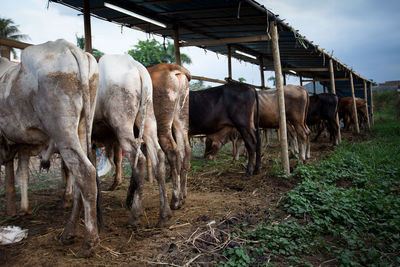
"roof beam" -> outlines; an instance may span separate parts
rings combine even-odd
[[[328,72],[329,70],[329,68],[282,68],[282,71],[289,71],[291,70],[297,72],[309,72],[307,71],[316,72]],[[271,68],[264,68],[265,71],[272,71],[275,69]]]
[[[192,46],[198,46],[217,45],[225,44],[242,43],[247,42],[264,41],[269,40],[269,39],[268,35],[260,35],[258,36],[240,37],[211,40],[198,41],[181,43],[180,45],[181,47]]]
[[[0,38],[0,45],[3,45],[9,47],[21,49],[25,49],[27,47],[33,45],[31,44],[22,42],[14,40],[2,38]]]
[[[145,1],[137,3],[135,3],[137,6],[150,5],[163,4],[170,3],[187,2],[191,0],[159,0],[157,1]]]

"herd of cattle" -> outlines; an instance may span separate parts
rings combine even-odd
[[[21,196],[21,214],[29,213],[27,189],[29,173],[29,157],[39,155],[45,163],[56,150],[61,155],[66,182],[64,203],[66,207],[72,206],[72,212],[61,237],[63,244],[73,242],[82,208],[84,212],[85,237],[78,256],[86,257],[92,255],[99,239],[98,234],[102,221],[99,184],[92,149],[94,145],[105,146],[107,151],[113,151],[114,161],[117,168],[112,190],[122,183],[121,158],[121,149],[129,160],[132,170],[132,175],[127,196],[127,204],[131,211],[128,224],[137,227],[143,214],[142,196],[146,170],[146,159],[151,162],[152,170],[159,184],[160,202],[159,226],[166,225],[171,217],[171,209],[178,209],[184,204],[187,192],[187,177],[190,166],[191,149],[188,136],[200,134],[207,135],[205,156],[213,155],[233,136],[241,136],[247,150],[248,162],[245,178],[258,172],[260,167],[260,139],[259,128],[279,128],[279,116],[276,90],[256,90],[248,85],[231,81],[224,85],[200,91],[189,91],[190,72],[179,65],[163,63],[146,68],[128,55],[105,55],[97,62],[92,55],[63,40],[27,47],[22,53],[20,65],[0,57],[0,164],[8,164],[18,158],[17,178],[20,182]],[[351,98],[338,98],[332,94],[322,94],[309,97],[307,91],[301,86],[287,85],[284,89],[289,144],[292,152],[304,161],[310,157],[310,125],[317,125],[319,131],[327,127],[333,146],[338,144],[339,125],[336,119],[337,113],[344,119],[345,127],[349,128],[354,121]],[[165,154],[170,165],[173,187],[172,197],[169,205],[165,183],[166,174]],[[366,121],[365,101],[357,98],[357,106],[361,124]],[[140,149],[145,144],[145,154]],[[6,186],[9,181],[6,175]]]

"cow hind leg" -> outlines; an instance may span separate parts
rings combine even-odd
[[[18,164],[17,175],[19,182],[21,194],[21,205],[20,214],[23,215],[29,215],[32,213],[31,212],[29,208],[28,191],[29,171],[29,166],[30,152],[28,151],[19,151],[18,156]]]
[[[91,256],[94,252],[94,247],[99,242],[97,222],[96,219],[98,210],[96,209],[97,205],[97,197],[96,170],[77,143],[73,143],[68,145],[60,141],[56,143],[59,145],[60,152],[67,167],[72,173],[74,177],[74,197],[73,206],[70,218],[67,223],[61,238],[62,243],[67,244],[71,242],[75,236],[76,228],[79,218],[82,206],[84,210],[84,222],[85,228],[84,241],[77,255],[80,257],[86,257]]]
[[[170,206],[170,208],[175,210],[180,208],[182,205],[181,201],[179,200],[179,196],[181,191],[180,172],[182,162],[180,155],[177,150],[177,145],[174,140],[170,131],[165,135],[159,135],[160,144],[163,150],[166,154],[170,166],[172,178],[173,186],[173,191]]]
[[[249,178],[253,172],[254,168],[254,155],[256,152],[256,138],[253,134],[252,136],[251,130],[248,129],[244,127],[239,127],[238,130],[242,137],[245,143],[245,146],[247,150],[248,154],[248,163],[247,167],[246,172],[243,177],[245,179]]]
[[[115,172],[114,176],[113,183],[108,190],[111,191],[113,191],[119,187],[122,183],[122,150],[118,142],[114,142],[111,148],[113,152],[111,157],[115,166]],[[108,153],[110,152],[105,152]]]
[[[187,130],[184,126],[184,122],[183,122],[175,118],[173,125],[174,133],[176,138],[177,148],[180,154],[180,158],[182,161],[181,168],[179,169],[180,181],[179,205],[182,206],[185,202],[187,194],[187,178],[188,172],[190,168],[190,163],[191,149],[188,137]]]
[[[160,205],[160,213],[158,225],[159,227],[163,227],[169,225],[169,221],[172,216],[172,212],[168,203],[168,199],[165,181],[166,170],[165,169],[165,156],[158,142],[157,133],[156,127],[157,128],[155,119],[153,120],[146,120],[145,123],[144,135],[144,139],[146,146],[146,157],[148,162],[150,161],[151,170],[148,169],[148,172],[154,173],[157,180],[159,189]]]

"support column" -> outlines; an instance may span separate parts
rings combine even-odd
[[[353,113],[355,122],[356,130],[357,134],[361,133],[360,132],[358,121],[358,118],[357,109],[355,97],[354,86],[353,76],[351,72],[350,73],[350,83],[352,95],[353,105]]]
[[[299,76],[300,80],[300,86],[303,86],[303,79],[301,75]]]
[[[370,119],[371,125],[374,125],[374,115],[373,108],[374,110],[373,99],[372,84],[372,82],[370,82],[369,85],[370,101],[370,111],[371,121]]]
[[[232,62],[231,51],[232,53],[231,49],[231,45],[228,45],[228,78],[231,79],[232,79]]]
[[[182,65],[181,62],[180,53],[179,36],[179,28],[176,24],[173,28],[174,32],[174,44],[175,60],[177,65]]]
[[[283,85],[286,86],[287,84],[286,77],[286,73],[283,73]]]
[[[281,161],[283,169],[287,175],[290,173],[289,159],[288,154],[287,132],[286,125],[286,119],[285,108],[284,95],[282,81],[282,73],[280,57],[278,38],[279,38],[278,33],[276,21],[271,24],[271,36],[273,57],[275,74],[277,91],[278,98],[279,116],[280,141],[281,147]]]
[[[265,80],[264,76],[263,63],[263,58],[261,55],[259,58],[260,73],[261,79],[261,86],[263,90],[265,87]]]
[[[15,187],[14,166],[14,161],[12,158],[12,160],[6,163],[5,164],[5,184],[6,204],[6,209],[7,215],[12,217],[16,215],[16,204]]]
[[[313,94],[316,95],[316,87],[315,78],[313,78]]]
[[[363,81],[364,85],[364,100],[366,101],[365,105],[366,111],[367,121],[368,129],[370,129],[370,121],[369,117],[368,104],[368,99],[367,88],[367,84],[365,80]]]
[[[11,53],[10,47],[6,46],[0,46],[0,56],[3,57],[8,58],[6,59],[10,60],[10,51]]]
[[[91,31],[90,12],[90,0],[83,0],[83,6],[84,22],[85,42],[85,51],[91,53],[92,53],[92,42]]]
[[[326,93],[326,87],[327,86],[323,85],[323,92]]]
[[[329,67],[330,77],[331,93],[336,95],[335,83],[334,70],[333,65],[333,61],[331,57],[329,60]],[[338,141],[340,144],[341,140],[341,129],[340,124],[339,115],[337,112],[336,119],[338,127]]]

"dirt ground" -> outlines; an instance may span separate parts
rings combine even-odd
[[[7,218],[5,214],[5,201],[4,190],[0,191],[0,225],[16,225],[29,230],[28,238],[17,244],[0,246],[0,266],[80,266],[84,265],[99,266],[148,266],[152,265],[167,266],[207,266],[224,259],[220,252],[226,247],[242,242],[229,235],[230,230],[243,221],[252,226],[271,216],[278,217],[281,212],[279,205],[284,194],[295,186],[295,182],[271,175],[275,159],[279,157],[279,145],[267,150],[263,149],[262,168],[260,173],[245,181],[241,178],[244,173],[246,160],[244,156],[240,163],[229,163],[221,169],[201,158],[202,151],[195,152],[192,158],[206,166],[205,168],[192,170],[188,178],[188,196],[185,204],[181,209],[173,211],[170,227],[161,229],[153,227],[157,224],[159,205],[158,188],[157,184],[146,183],[143,203],[145,214],[142,219],[143,227],[135,231],[126,227],[129,213],[124,204],[130,177],[125,177],[123,185],[116,191],[103,191],[103,199],[102,206],[106,225],[100,233],[100,242],[97,247],[96,253],[92,258],[82,259],[74,257],[83,240],[82,221],[76,242],[71,245],[61,245],[58,240],[70,211],[62,209],[62,186],[59,171],[59,163],[53,164],[49,174],[47,186],[34,187],[44,175],[40,175],[35,172],[30,182],[31,189],[29,193],[30,203],[33,214],[28,216],[12,218]],[[326,137],[312,144],[311,162],[323,158],[333,150]],[[112,182],[112,175],[102,178],[102,188],[108,188]],[[227,148],[218,157],[226,157],[231,152]],[[291,159],[291,167],[295,168],[298,161]],[[167,183],[170,198],[172,189],[171,182]]]

